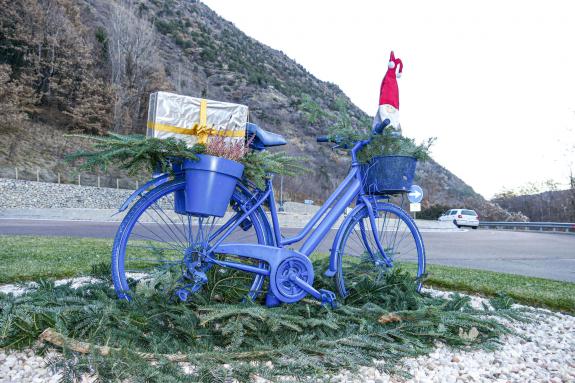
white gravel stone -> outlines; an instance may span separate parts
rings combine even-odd
[[[28,283],[14,284],[10,284],[0,285],[0,293],[11,294],[18,296],[24,294],[27,290],[35,288],[38,285],[34,282],[26,282]],[[76,288],[80,287],[86,284],[99,282],[96,278],[86,277],[76,277],[78,278],[64,279],[55,281],[55,286],[60,286],[67,283],[71,283],[71,288]]]
[[[403,365],[414,378],[408,379],[392,378],[391,382],[458,382],[512,382],[516,383],[533,382],[548,382],[571,383],[575,382],[575,317],[542,309],[532,309],[527,315],[531,321],[527,323],[500,320],[515,331],[517,335],[507,335],[502,338],[502,346],[494,351],[475,351],[453,350],[448,347],[437,347],[435,351],[428,355],[403,360]],[[471,303],[474,307],[482,308],[484,303],[488,304],[487,300],[473,295]],[[425,290],[436,296],[447,297],[452,293],[427,289]],[[429,371],[430,365],[434,366],[432,375]]]
[[[44,357],[35,355],[31,350],[12,352],[4,350],[0,350],[0,383],[31,382],[43,382],[53,383],[58,382],[61,378],[60,374],[50,369],[47,365]]]

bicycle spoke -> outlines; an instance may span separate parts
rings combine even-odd
[[[185,245],[178,236],[178,234],[176,234],[174,226],[176,226],[166,213],[160,207],[161,215],[158,211],[155,206],[157,206],[157,202],[154,203],[154,204],[150,206],[157,214],[164,224],[160,226],[167,234],[168,230],[173,236],[173,238],[177,241],[184,247],[185,247]],[[167,222],[162,216],[162,214],[172,223],[171,225],[167,223]],[[164,230],[164,226],[165,225],[166,228]]]
[[[180,246],[181,244],[184,249],[185,247],[182,243],[172,236],[170,232],[167,231],[164,227],[161,222],[156,221],[147,211],[147,217],[151,218],[154,221],[153,224],[156,227],[161,229],[164,234],[174,242],[179,242]],[[164,242],[163,238],[154,231],[152,231],[151,227],[152,226],[148,227],[149,223],[139,222],[137,223],[141,226],[138,226],[144,228],[149,232],[155,236],[156,236],[159,242]]]

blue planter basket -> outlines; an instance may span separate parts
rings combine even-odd
[[[364,189],[368,194],[392,194],[405,193],[409,192],[413,182],[417,162],[416,158],[408,156],[380,156],[372,158],[370,162],[362,165],[361,169],[363,177]]]
[[[181,214],[189,214],[197,216],[211,216],[224,217],[231,198],[235,189],[237,182],[241,177],[243,173],[244,167],[241,163],[219,157],[208,155],[198,155],[199,161],[184,160],[181,169],[183,170],[186,183],[184,191],[175,192],[175,212]]]

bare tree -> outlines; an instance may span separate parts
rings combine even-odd
[[[123,5],[114,3],[110,3],[111,13],[106,26],[108,37],[108,48],[111,71],[111,83],[115,98],[113,109],[113,127],[115,131],[131,131],[138,120],[142,107],[142,102],[150,88],[151,84],[164,72],[159,64],[155,36],[152,25],[147,20],[137,17],[129,5]]]

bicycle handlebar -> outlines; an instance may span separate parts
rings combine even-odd
[[[373,127],[371,137],[367,140],[363,140],[357,141],[351,150],[352,165],[357,163],[356,155],[358,151],[370,142],[372,137],[378,134],[382,134],[385,128],[390,125],[390,119],[386,119],[381,122],[377,124]],[[338,147],[344,149],[350,148],[346,145],[341,145],[337,137],[334,139],[330,139],[329,136],[318,136],[315,140],[319,143],[331,142],[337,144],[334,148]]]
[[[386,119],[381,122],[377,124],[373,127],[371,136],[370,138],[378,134],[382,134],[385,128],[389,125],[390,125],[390,119]],[[320,136],[316,136],[316,141],[319,143],[324,143],[329,142],[337,144],[340,144],[341,140],[337,137],[330,139],[328,135],[324,135]]]

